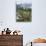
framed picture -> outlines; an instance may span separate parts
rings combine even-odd
[[[31,0],[16,0],[16,22],[32,22],[32,4]]]

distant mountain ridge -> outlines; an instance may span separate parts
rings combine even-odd
[[[16,4],[16,7],[20,8],[19,7],[27,8],[31,8],[32,6],[32,4],[28,4],[24,3],[26,4]]]

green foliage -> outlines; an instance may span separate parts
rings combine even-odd
[[[24,7],[20,8],[17,10],[17,13],[19,13],[19,16],[20,15],[18,20],[17,21],[21,22],[19,21],[23,22],[27,22],[32,20],[31,19],[32,14],[31,16],[32,9],[30,8],[22,8]],[[18,16],[18,15],[17,15],[17,16]]]

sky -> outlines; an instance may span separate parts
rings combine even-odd
[[[16,0],[16,1],[18,4],[23,3],[32,3],[32,0]]]

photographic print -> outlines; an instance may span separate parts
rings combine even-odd
[[[32,2],[29,0],[16,0],[16,22],[31,22],[32,20]]]

